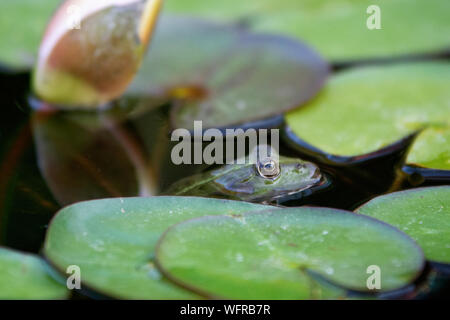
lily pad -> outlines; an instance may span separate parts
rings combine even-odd
[[[267,209],[267,206],[234,201],[200,198],[178,197],[155,197],[151,198],[120,198],[83,202],[65,208],[56,215],[48,230],[44,248],[45,255],[58,269],[63,270],[69,265],[77,265],[81,268],[82,280],[84,285],[109,296],[128,299],[186,299],[199,298],[195,294],[172,285],[159,273],[154,264],[154,246],[161,235],[170,225],[192,218],[206,215],[225,214],[241,214],[247,211]]]
[[[60,284],[49,275],[49,267],[40,257],[33,255],[20,253],[6,248],[0,248],[0,299],[5,300],[12,300],[19,299],[32,300],[37,299],[41,300],[54,299],[65,299],[68,295],[68,291],[65,286]]]
[[[170,228],[160,240],[156,256],[158,264],[165,275],[173,281],[205,296],[236,299],[296,299],[331,298],[320,294],[312,296],[317,286],[311,273],[315,273],[340,286],[360,291],[367,291],[368,267],[374,265],[381,268],[381,289],[389,291],[406,286],[416,278],[421,271],[424,263],[422,251],[409,237],[392,227],[376,220],[335,209],[301,207],[278,210],[270,210],[259,213],[250,213],[236,217],[204,217],[183,222]]]
[[[416,139],[414,143],[414,147],[409,154],[408,159],[408,164],[417,165],[426,168],[431,168],[439,170],[450,170],[450,120],[447,125],[432,127],[434,126],[429,127],[420,134]],[[450,113],[446,113],[445,117],[449,115]]]
[[[165,10],[178,14],[186,14],[221,21],[230,21],[230,20],[238,22],[244,19],[255,15],[261,12],[261,3],[265,1],[250,1],[232,0],[214,3],[203,0],[192,0],[188,2],[181,0],[168,0],[165,5]]]
[[[312,163],[298,159],[283,157],[279,156],[279,166],[280,172],[278,177],[274,179],[264,177],[259,173],[255,164],[232,164],[228,165],[183,179],[172,186],[166,193],[172,195],[190,195],[222,198],[255,202],[283,202],[289,199],[297,197],[300,198],[302,194],[315,187],[317,187],[325,183],[324,179],[318,167]]]
[[[357,209],[357,212],[366,215],[376,218],[399,228],[415,240],[422,248],[427,259],[441,263],[450,264],[450,186],[420,188],[393,193],[375,198]]]
[[[2,44],[0,48],[0,64],[10,69],[29,70],[35,62],[40,42],[42,38],[47,24],[53,12],[61,2],[60,0],[17,0],[13,1],[2,1],[0,5],[0,40]]]
[[[228,1],[212,3],[204,0],[171,0],[166,2],[165,8],[169,13],[188,14],[221,21],[245,21],[253,29],[293,36],[306,41],[326,57],[335,61],[381,57],[388,57],[394,55],[419,54],[449,48],[450,44],[448,36],[450,32],[447,13],[450,9],[448,1],[436,0],[423,1],[419,0],[380,0],[375,3],[369,0],[354,2],[343,0],[334,1],[316,0],[300,1],[292,0]],[[0,63],[15,68],[31,68],[46,25],[61,0],[16,0],[3,2],[0,6],[0,39],[3,44],[0,50]],[[366,12],[369,5],[379,4],[381,11],[381,30],[367,30],[366,21],[369,16]]]
[[[435,0],[426,1],[418,0],[361,0],[357,1],[341,0],[330,1],[326,0],[270,0],[248,1],[228,1],[218,4],[203,0],[192,1],[176,0],[169,0],[166,7],[169,12],[186,13],[226,21],[243,21],[255,30],[288,35],[304,40],[315,48],[326,57],[334,61],[346,61],[357,59],[383,58],[402,55],[421,54],[447,49],[450,47],[448,15],[450,5],[449,1]],[[366,10],[373,5],[379,6],[381,14],[381,30],[369,30],[366,25],[369,15]]]
[[[306,107],[287,114],[286,119],[289,131],[295,136],[313,147],[321,149],[317,152],[340,156],[359,156],[374,152],[392,144],[416,132],[420,132],[407,157],[407,163],[434,169],[450,170],[450,93],[448,89],[450,84],[450,64],[446,63],[431,62],[415,64],[402,64],[390,66],[362,68],[341,73],[335,76],[321,95]]]
[[[159,23],[152,45],[136,78],[126,93],[132,96],[163,96],[176,102],[171,114],[173,127],[180,128],[193,129],[194,120],[203,120],[203,128],[222,128],[265,119],[282,113],[304,103],[316,95],[321,88],[328,74],[328,66],[314,51],[302,43],[283,37],[249,33],[237,27],[223,25],[182,17],[163,17]]]

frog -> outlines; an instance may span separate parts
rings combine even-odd
[[[228,164],[182,179],[171,186],[164,194],[168,195],[191,196],[210,197],[267,204],[279,204],[304,197],[316,190],[323,188],[330,183],[327,176],[321,172],[320,168],[314,163],[297,158],[279,156],[275,159],[270,157],[259,160],[255,163],[246,162],[242,164]]]

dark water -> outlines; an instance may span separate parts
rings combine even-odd
[[[30,112],[26,106],[25,93],[28,89],[28,76],[24,75],[0,76],[2,104],[2,115],[0,119],[0,153],[1,157],[0,170],[0,245],[31,252],[37,252],[41,245],[47,223],[59,206],[53,198],[38,170],[35,151],[32,145],[32,135],[29,120]]]

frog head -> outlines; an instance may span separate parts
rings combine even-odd
[[[214,197],[254,202],[282,202],[297,197],[301,197],[303,192],[324,183],[324,178],[318,166],[310,162],[298,159],[279,156],[276,160],[272,158],[266,158],[255,162],[257,163],[247,162],[244,164],[229,164],[213,170],[184,179],[173,185],[167,193],[177,195],[184,195]]]

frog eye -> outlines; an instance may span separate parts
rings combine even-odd
[[[256,165],[258,173],[260,176],[266,179],[274,179],[278,178],[281,172],[279,164],[277,161],[271,158],[265,158],[265,159],[258,161]]]

